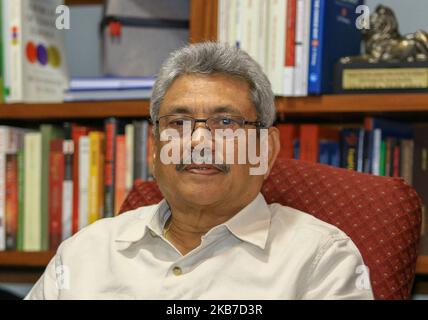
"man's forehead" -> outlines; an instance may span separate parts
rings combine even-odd
[[[165,106],[164,111],[174,114],[219,114],[223,113],[232,114],[243,115],[242,109],[235,105],[228,104],[226,105],[203,105],[199,106],[181,105],[173,105]]]

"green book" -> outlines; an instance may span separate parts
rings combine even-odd
[[[4,103],[4,94],[3,96],[4,89],[3,80],[4,74],[3,69],[4,71],[3,51],[3,19],[4,21],[3,14],[3,1],[0,1],[0,50],[0,103]]]
[[[384,140],[381,142],[380,159],[380,176],[386,176],[386,143]]]
[[[20,149],[17,154],[18,160],[18,213],[17,236],[17,251],[24,251],[24,226],[25,228],[24,221],[24,180],[25,174],[24,167],[24,150]]]
[[[42,154],[41,181],[41,246],[41,250],[45,251],[49,249],[49,183],[50,147],[50,141],[56,139],[63,138],[63,132],[60,128],[50,124],[42,124],[40,128],[42,143],[41,156]]]

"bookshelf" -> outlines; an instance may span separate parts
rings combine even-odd
[[[361,115],[373,113],[395,114],[402,113],[416,113],[428,116],[428,93],[420,94],[404,94],[393,93],[372,95],[368,94],[352,95],[327,95],[316,97],[306,97],[292,98],[276,97],[277,110],[286,117],[303,118],[312,115],[323,117],[338,114],[357,114]],[[14,104],[10,105],[0,104],[0,120],[36,121],[41,120],[100,119],[110,117],[149,117],[149,100],[135,101],[82,102],[51,104]],[[0,283],[35,283],[54,254],[53,252],[0,252]],[[191,0],[190,13],[190,42],[197,42],[217,39],[217,13],[218,5],[217,0]],[[428,276],[428,256],[420,256],[415,270],[418,275]],[[102,4],[104,0],[66,0],[66,5],[87,5]]]
[[[428,112],[428,93],[414,94],[410,93],[394,94],[326,95],[322,96],[300,97],[276,97],[276,104],[278,112],[286,115],[299,116],[304,116],[310,114],[325,114],[323,115],[342,113],[379,113]],[[104,118],[112,116],[121,117],[149,117],[149,100],[139,100],[137,101],[117,101],[95,102],[76,102],[53,104],[20,104],[0,105],[0,119],[22,120],[31,119],[67,119],[90,118]]]

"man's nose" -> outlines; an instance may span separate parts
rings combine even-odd
[[[204,142],[207,138],[211,137],[211,133],[209,129],[207,127],[206,129],[205,123],[196,123],[195,126],[194,130],[192,134],[192,147]]]

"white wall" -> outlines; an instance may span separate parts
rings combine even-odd
[[[394,10],[399,22],[400,30],[402,34],[412,33],[419,29],[425,29],[428,33],[428,0],[366,0],[367,4],[373,11],[377,5],[382,4],[390,7]]]

